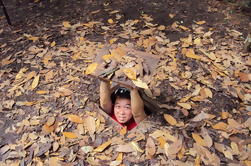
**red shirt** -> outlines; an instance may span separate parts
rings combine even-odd
[[[134,119],[133,117],[127,122],[126,123],[122,123],[118,122],[118,121],[115,116],[114,111],[113,109],[112,112],[110,115],[117,123],[124,127],[127,126],[127,130],[130,130],[137,126],[137,124]]]

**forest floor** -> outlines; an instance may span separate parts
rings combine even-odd
[[[5,3],[13,26],[8,25],[3,12],[0,13],[0,127],[0,165],[13,166],[34,165],[63,165],[67,166],[80,165],[155,165],[197,165],[236,165],[251,166],[251,139],[250,135],[251,123],[251,75],[250,71],[251,61],[250,53],[244,51],[244,41],[248,33],[248,26],[251,16],[247,9],[243,9],[236,3],[214,0],[210,1],[200,0],[181,1],[177,0],[160,0],[156,1],[144,0],[111,1],[107,0],[37,0],[33,1],[29,0],[17,1],[11,0]],[[86,74],[96,64],[95,57],[98,51],[105,47],[109,47],[111,52],[110,59],[115,55],[123,54],[123,48],[129,48],[151,54],[159,59],[157,66],[150,76],[146,76],[141,84],[146,85],[151,98],[158,104],[159,110],[152,110],[152,114],[135,129],[128,131],[117,124],[99,110],[99,80]],[[138,61],[129,64],[139,65]],[[130,70],[136,69],[135,65]],[[124,74],[129,77],[128,73]]]

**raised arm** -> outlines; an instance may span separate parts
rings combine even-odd
[[[139,94],[137,89],[135,87],[133,90],[132,88],[130,93],[131,99],[131,104],[132,112],[134,119],[137,122],[135,123],[139,123],[147,117],[146,113],[145,115],[144,107],[144,103]]]
[[[103,110],[107,113],[110,114],[112,110],[112,102],[110,97],[111,97],[110,83],[108,81],[104,82],[106,81],[101,81],[100,86],[100,105]]]

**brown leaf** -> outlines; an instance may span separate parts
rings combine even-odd
[[[211,127],[213,127],[213,128],[217,130],[221,130],[226,131],[227,130],[227,126],[229,126],[225,123],[223,122],[219,122]]]
[[[120,145],[117,146],[115,150],[115,151],[120,152],[129,153],[130,152],[134,152],[135,151],[131,145],[130,144],[129,142],[128,144]]]
[[[75,133],[71,132],[63,132],[63,135],[67,138],[74,139],[78,137]]]
[[[197,133],[192,133],[192,136],[196,143],[202,146],[206,146],[206,144],[204,140],[204,139],[201,138],[200,135],[196,134]]]
[[[156,149],[154,141],[150,136],[147,140],[146,145],[146,151],[145,149],[146,153],[145,151],[147,159],[152,159],[156,151]]]
[[[167,122],[171,125],[176,125],[177,123],[176,119],[172,117],[172,116],[168,114],[164,114],[164,117]]]
[[[191,48],[189,49],[187,49],[185,54],[186,56],[186,57],[195,59],[200,60],[201,58],[201,57],[195,54],[193,49]]]
[[[104,143],[95,149],[93,150],[96,152],[101,152],[106,148],[112,143],[112,141],[108,141]]]
[[[85,69],[85,74],[88,74],[86,75],[94,73],[98,65],[98,63],[94,62],[96,63],[93,63],[89,65],[88,66],[86,70]]]
[[[67,115],[67,117],[71,122],[78,123],[84,123],[83,119],[77,115],[72,114],[68,114],[70,115]]]
[[[177,103],[178,105],[186,109],[191,109],[191,105],[188,103]]]
[[[88,117],[84,119],[84,125],[87,130],[87,132],[88,130],[90,134],[94,134],[96,130],[96,125],[95,118],[91,116],[88,116]]]
[[[181,150],[183,142],[182,139],[178,139],[178,140],[170,145],[169,145],[168,144],[168,143],[165,144],[164,149],[165,149],[165,153],[167,156],[176,154]],[[166,146],[166,145],[168,145],[168,146]]]
[[[136,71],[135,73],[134,68],[124,68],[123,71],[128,78],[132,80],[136,80],[137,78]]]

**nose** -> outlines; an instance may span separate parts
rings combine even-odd
[[[125,112],[124,108],[120,108],[119,111],[120,114],[123,115],[125,114]]]

